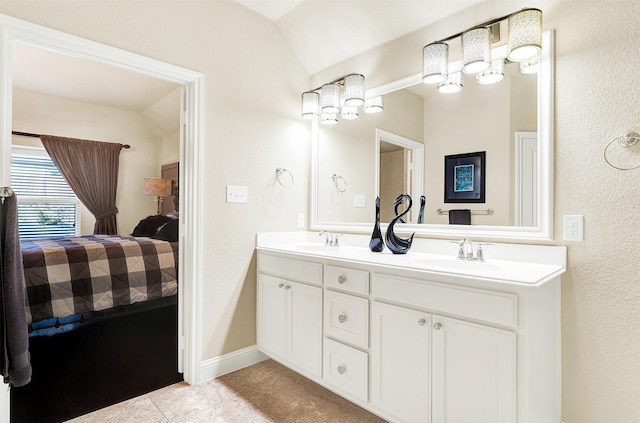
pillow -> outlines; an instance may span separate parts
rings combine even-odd
[[[170,219],[170,221],[161,226],[157,231],[156,234],[152,235],[151,238],[156,239],[172,242],[178,242],[178,219]]]
[[[174,219],[169,217],[161,215],[153,215],[142,219],[134,229],[131,235],[135,237],[149,237],[155,235],[160,227],[165,224],[169,221]]]

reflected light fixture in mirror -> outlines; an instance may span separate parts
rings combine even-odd
[[[469,74],[476,74],[490,68],[491,64],[490,31],[488,27],[478,27],[466,31],[462,34],[461,38],[463,57],[463,63],[462,72]]]
[[[320,121],[324,124],[332,125],[338,123],[338,116],[346,120],[353,120],[359,117],[358,107],[365,106],[365,96],[364,75],[356,73],[352,73],[325,84],[320,87],[313,89],[302,94],[302,109],[301,116],[306,119],[317,120],[320,116]]]
[[[340,112],[340,86],[335,83],[329,83],[321,86],[321,110],[323,114],[334,114]]]
[[[491,67],[487,70],[476,74],[476,80],[478,84],[485,85],[496,83],[502,81],[504,78],[504,59],[498,59],[493,61],[492,62]]]
[[[441,42],[436,42],[426,45],[423,49],[423,82],[427,84],[435,84],[443,82],[446,80],[448,72],[448,44]]]
[[[384,109],[383,101],[383,97],[381,96],[377,96],[365,100],[365,105],[364,107],[365,113],[379,113],[383,111]]]
[[[440,93],[447,93],[447,94],[460,92],[463,87],[463,77],[462,72],[456,72],[448,75],[448,78],[443,82],[438,84],[437,88]]]

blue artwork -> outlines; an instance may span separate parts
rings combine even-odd
[[[474,165],[472,164],[466,165],[454,166],[454,192],[469,192],[474,190]]]

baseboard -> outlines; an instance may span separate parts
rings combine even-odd
[[[269,358],[258,350],[256,345],[206,360],[202,361],[198,380],[198,384],[232,372],[241,369],[268,359]]]

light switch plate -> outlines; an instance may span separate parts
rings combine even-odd
[[[227,189],[226,196],[227,203],[247,203],[248,199],[248,187],[244,186],[227,185]]]
[[[354,197],[354,207],[357,208],[365,208],[366,206],[366,196],[363,194],[355,194]]]

